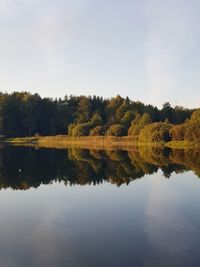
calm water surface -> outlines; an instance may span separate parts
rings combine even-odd
[[[200,206],[199,151],[162,151],[158,150],[142,151],[115,151],[63,150],[5,147],[0,150],[0,252],[0,266],[7,267],[33,267],[37,266],[50,267],[112,267],[138,267],[142,266],[149,267],[187,267],[200,266]]]

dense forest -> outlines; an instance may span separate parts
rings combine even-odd
[[[99,136],[103,135],[112,136],[125,136],[127,135],[135,137],[139,142],[154,142],[176,140],[185,140],[194,141],[200,138],[200,110],[191,110],[178,106],[172,107],[168,102],[164,103],[161,110],[156,107],[151,105],[146,105],[137,101],[133,101],[128,98],[123,98],[119,95],[110,99],[106,99],[96,96],[66,96],[62,99],[43,98],[36,94],[31,94],[27,92],[14,92],[10,94],[0,92],[0,135],[8,137],[20,137],[40,135],[42,136],[51,135],[66,135],[74,137],[85,136]]]

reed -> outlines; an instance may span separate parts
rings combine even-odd
[[[194,143],[186,141],[171,141],[166,143],[164,142],[144,143],[138,142],[137,137],[129,136],[116,137],[114,136],[92,136],[72,137],[64,135],[58,135],[56,136],[43,136],[31,137],[13,138],[7,139],[6,143],[7,142],[16,145],[34,146],[50,148],[66,148],[75,147],[80,148],[107,149],[111,148],[120,149],[128,149],[136,147],[166,147],[178,149],[191,148],[200,148],[200,143]]]
[[[62,135],[58,135],[56,136],[47,136],[41,137],[43,136],[28,138],[30,137],[8,139],[7,142],[10,143],[18,145],[36,145],[40,147],[65,148],[71,147],[90,148],[96,148],[103,149],[111,147],[132,147],[136,145],[136,140],[134,137],[128,136],[121,137],[107,136],[93,136],[75,137],[71,137]]]

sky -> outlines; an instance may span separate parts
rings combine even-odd
[[[0,90],[4,92],[23,91],[37,92],[43,97],[62,97],[66,95],[97,95],[105,97],[110,97],[118,95],[127,96],[134,100],[161,107],[164,102],[169,101],[173,106],[178,105],[188,107],[200,107],[200,18],[199,14],[200,6],[199,0],[77,0],[0,0]]]

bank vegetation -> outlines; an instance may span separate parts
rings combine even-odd
[[[200,134],[200,109],[191,110],[178,106],[172,107],[168,102],[164,103],[161,110],[156,107],[151,105],[146,105],[140,102],[131,100],[128,98],[123,98],[119,95],[110,99],[105,99],[95,96],[66,96],[62,99],[41,98],[37,93],[33,95],[27,92],[15,92],[11,94],[6,94],[0,93],[0,136],[4,136],[8,142],[22,144],[36,144],[46,146],[69,146],[73,145],[82,146],[95,146],[97,147],[145,145],[165,145],[173,147],[184,147],[199,146]]]

